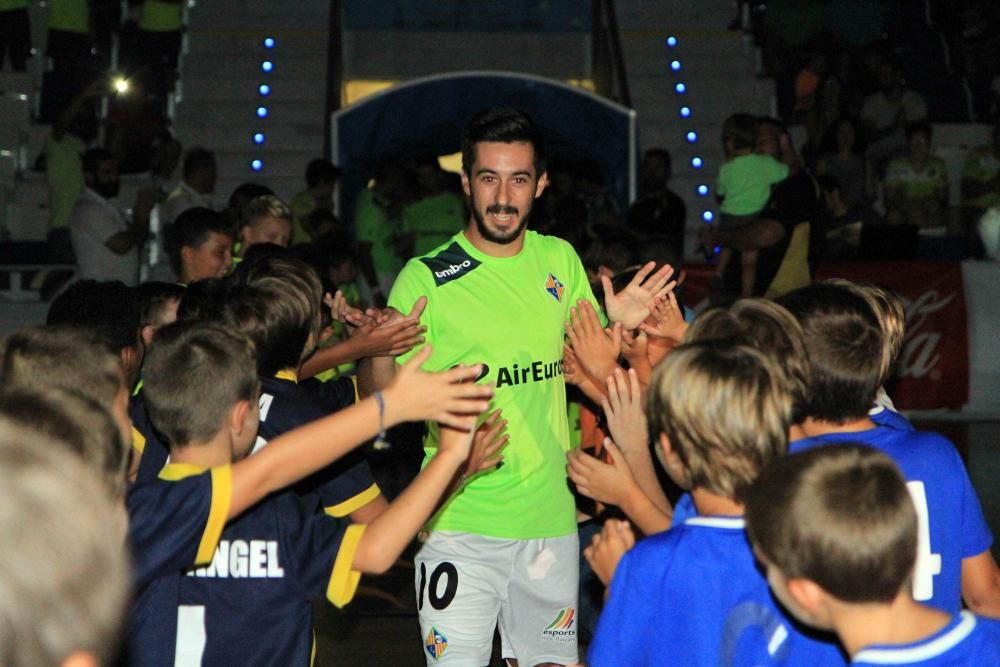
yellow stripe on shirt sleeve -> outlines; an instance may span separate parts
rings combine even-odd
[[[207,564],[211,561],[226,523],[232,497],[232,487],[231,466],[227,465],[212,468],[212,495],[210,511],[196,557],[195,565]]]
[[[335,505],[323,508],[326,514],[334,517],[341,518],[346,516],[371,502],[381,494],[379,486],[374,482],[372,485],[360,493],[349,499]]]
[[[360,580],[361,572],[352,569],[353,560],[357,547],[367,526],[359,524],[354,524],[347,527],[335,560],[330,580],[327,589],[327,599],[337,607],[342,607],[352,600]]]
[[[131,429],[132,443],[132,447],[141,454],[144,450],[146,442],[146,438],[133,425]]]

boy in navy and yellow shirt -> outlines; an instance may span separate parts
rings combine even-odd
[[[134,554],[137,598],[130,620],[129,644],[132,664],[308,664],[312,648],[310,599],[324,596],[340,606],[351,599],[361,573],[385,571],[415,534],[469,455],[471,435],[454,430],[447,446],[392,506],[368,526],[352,525],[316,511],[311,498],[280,489],[317,470],[385,428],[405,420],[435,417],[469,430],[476,418],[467,416],[485,408],[490,388],[456,382],[475,377],[480,368],[456,369],[440,375],[425,375],[417,367],[427,356],[422,352],[393,387],[348,409],[276,438],[253,457],[246,457],[257,436],[259,387],[252,344],[244,337],[212,324],[180,323],[161,331],[147,361],[145,391],[150,418],[170,445],[170,461],[155,480],[135,486],[129,494],[130,539]]]

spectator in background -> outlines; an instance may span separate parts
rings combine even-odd
[[[180,0],[144,0],[141,4],[138,26],[138,34],[142,47],[140,52],[144,57],[144,64],[148,69],[149,92],[157,98],[165,109],[167,94],[173,89],[177,76],[178,57],[180,49],[183,29],[183,12],[184,2]]]
[[[398,229],[401,210],[408,192],[410,176],[403,164],[395,161],[384,161],[377,166],[374,183],[370,187],[360,193],[356,204],[354,227],[358,248],[360,267],[369,294],[362,294],[363,301],[383,307],[386,297],[397,274],[404,264],[396,251],[394,239]]]
[[[402,208],[398,251],[403,259],[426,254],[447,241],[456,233],[464,228],[467,217],[464,199],[448,189],[445,174],[435,156],[424,156],[416,161],[415,171],[418,199]]]
[[[254,199],[261,196],[275,194],[269,187],[255,183],[242,183],[233,190],[228,200],[227,206],[224,212],[234,232],[238,229],[243,219],[246,206]]]
[[[50,261],[69,263],[74,261],[68,228],[70,217],[77,199],[84,190],[85,185],[81,159],[88,146],[97,137],[98,127],[94,105],[96,100],[107,90],[104,81],[97,81],[75,97],[55,122],[45,144],[45,169],[49,192],[49,204],[50,214],[48,234]]]
[[[308,223],[309,218],[313,211],[320,209],[333,212],[333,195],[340,171],[331,161],[324,159],[314,159],[308,163],[305,174],[307,188],[293,197],[290,202],[293,224],[292,243],[305,243],[316,240],[319,236],[316,232]]]
[[[932,129],[929,122],[923,121],[906,126],[908,149],[907,155],[893,159],[888,163],[883,181],[883,194],[885,202],[887,223],[896,225],[905,224],[914,225],[923,230],[944,227],[947,223],[945,216],[948,198],[948,177],[945,162],[940,158],[930,154]]]
[[[991,144],[975,148],[968,153],[964,162],[961,182],[963,222],[966,229],[972,229],[989,207],[1000,206],[1000,120],[994,124]]]
[[[879,170],[886,161],[904,150],[907,144],[905,129],[909,124],[928,119],[926,102],[920,94],[906,87],[901,71],[895,63],[884,59],[875,66],[878,90],[866,98],[860,112],[860,118],[867,130],[869,141],[867,155],[870,165]]]
[[[842,261],[858,259],[863,226],[880,224],[881,220],[872,207],[866,203],[849,204],[845,197],[840,183],[835,176],[824,174],[817,177],[817,181],[821,187],[826,215],[822,225],[825,232],[825,244],[821,261]]]
[[[686,220],[686,207],[682,199],[669,188],[669,180],[672,174],[672,162],[670,153],[664,148],[651,148],[644,153],[639,171],[640,196],[628,209],[626,221],[628,226],[636,233],[646,237],[657,237],[663,239],[677,257],[683,256],[683,243]]]
[[[132,224],[127,223],[124,214],[110,201],[117,197],[119,186],[117,164],[112,154],[104,149],[92,148],[83,155],[82,162],[86,187],[74,207],[70,222],[70,234],[78,269],[78,278],[82,280],[118,280],[128,285],[134,285],[138,278],[139,250],[148,233],[149,217],[152,201],[140,206],[140,201],[133,210],[135,218]]]
[[[211,195],[215,188],[217,172],[215,154],[202,147],[193,147],[188,151],[183,160],[182,181],[168,196],[161,209],[161,223],[165,226],[170,226],[183,211],[198,206],[214,209]]]
[[[12,71],[26,72],[26,63],[31,51],[30,36],[30,21],[28,12],[29,0],[6,0],[0,7],[0,70],[4,69],[4,62],[5,56],[9,58]]]
[[[616,227],[621,224],[619,207],[609,192],[603,167],[598,161],[591,158],[582,158],[577,162],[575,171],[574,188],[577,195],[581,197],[587,209],[587,225],[592,234],[605,227]]]
[[[836,179],[840,196],[847,208],[858,206],[867,200],[866,189],[866,165],[860,149],[856,122],[848,116],[842,116],[831,125],[826,135],[817,164],[817,174],[830,176]]]
[[[49,0],[48,23],[46,55],[51,65],[42,83],[42,97],[39,115],[43,122],[57,118],[75,96],[92,84],[97,74],[97,62],[95,58],[94,27],[88,0]]]

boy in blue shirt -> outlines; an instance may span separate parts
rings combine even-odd
[[[838,447],[820,447],[790,455],[766,468],[748,494],[746,518],[748,536],[766,569],[773,592],[800,621],[814,627],[835,631],[852,659],[851,665],[1000,666],[1000,621],[978,618],[968,611],[950,614],[914,601],[909,585],[916,559],[919,530],[918,516],[906,483],[893,461],[873,448],[845,443]]]
[[[808,639],[783,615],[768,591],[767,582],[757,568],[744,532],[743,508],[746,492],[762,467],[785,454],[793,407],[788,384],[775,362],[737,339],[698,341],[675,348],[656,369],[651,383],[647,410],[650,432],[658,435],[660,461],[673,480],[690,491],[697,513],[665,532],[648,537],[626,553],[618,564],[588,657],[591,667],[675,664],[689,666],[748,665],[793,663],[844,664],[836,644]]]
[[[916,507],[919,526],[918,554],[913,579],[914,599],[949,613],[958,613],[963,601],[975,613],[1000,618],[1000,572],[989,550],[993,538],[961,458],[950,441],[937,434],[877,425],[868,414],[883,379],[884,334],[868,302],[851,289],[836,284],[816,284],[786,294],[778,300],[798,319],[803,328],[811,371],[809,401],[802,427],[805,437],[790,444],[791,452],[818,446],[850,442],[864,443],[887,454],[902,470]]]
[[[249,339],[208,323],[181,323],[161,331],[147,361],[145,391],[151,421],[170,444],[171,461],[154,481],[136,486],[129,494],[130,536],[135,556],[138,599],[131,616],[130,643],[133,664],[308,664],[311,648],[310,598],[324,596],[340,606],[351,599],[361,573],[385,571],[414,536],[469,455],[470,433],[450,431],[450,442],[393,505],[368,526],[352,525],[319,512],[303,497],[280,489],[327,465],[333,459],[397,422],[431,415],[468,431],[475,425],[472,415],[485,408],[490,388],[454,382],[476,377],[477,367],[428,376],[416,368],[428,355],[422,350],[400,383],[357,405],[274,439],[253,457],[245,457],[257,436],[259,387],[253,349]]]

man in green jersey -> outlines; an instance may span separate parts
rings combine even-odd
[[[472,212],[466,228],[426,255],[409,260],[399,275],[389,296],[389,305],[402,313],[423,310],[421,320],[434,351],[425,366],[436,369],[483,362],[481,381],[496,385],[492,409],[501,409],[508,425],[503,467],[489,474],[468,478],[426,525],[429,537],[416,557],[416,589],[421,628],[428,664],[483,665],[489,663],[493,631],[499,622],[506,658],[516,659],[520,666],[571,664],[578,660],[575,623],[579,557],[574,502],[566,481],[565,456],[569,441],[562,363],[563,330],[571,308],[581,300],[595,302],[583,266],[570,244],[526,229],[534,200],[545,190],[545,158],[540,131],[522,111],[495,108],[473,116],[463,132],[463,186]],[[668,287],[670,269],[666,266],[645,282],[605,297],[611,315],[635,327],[648,311],[649,298]],[[376,385],[386,382],[396,365],[385,358],[372,361]],[[429,458],[438,440],[438,428],[432,423],[424,444]],[[394,360],[402,363],[410,353]]]

